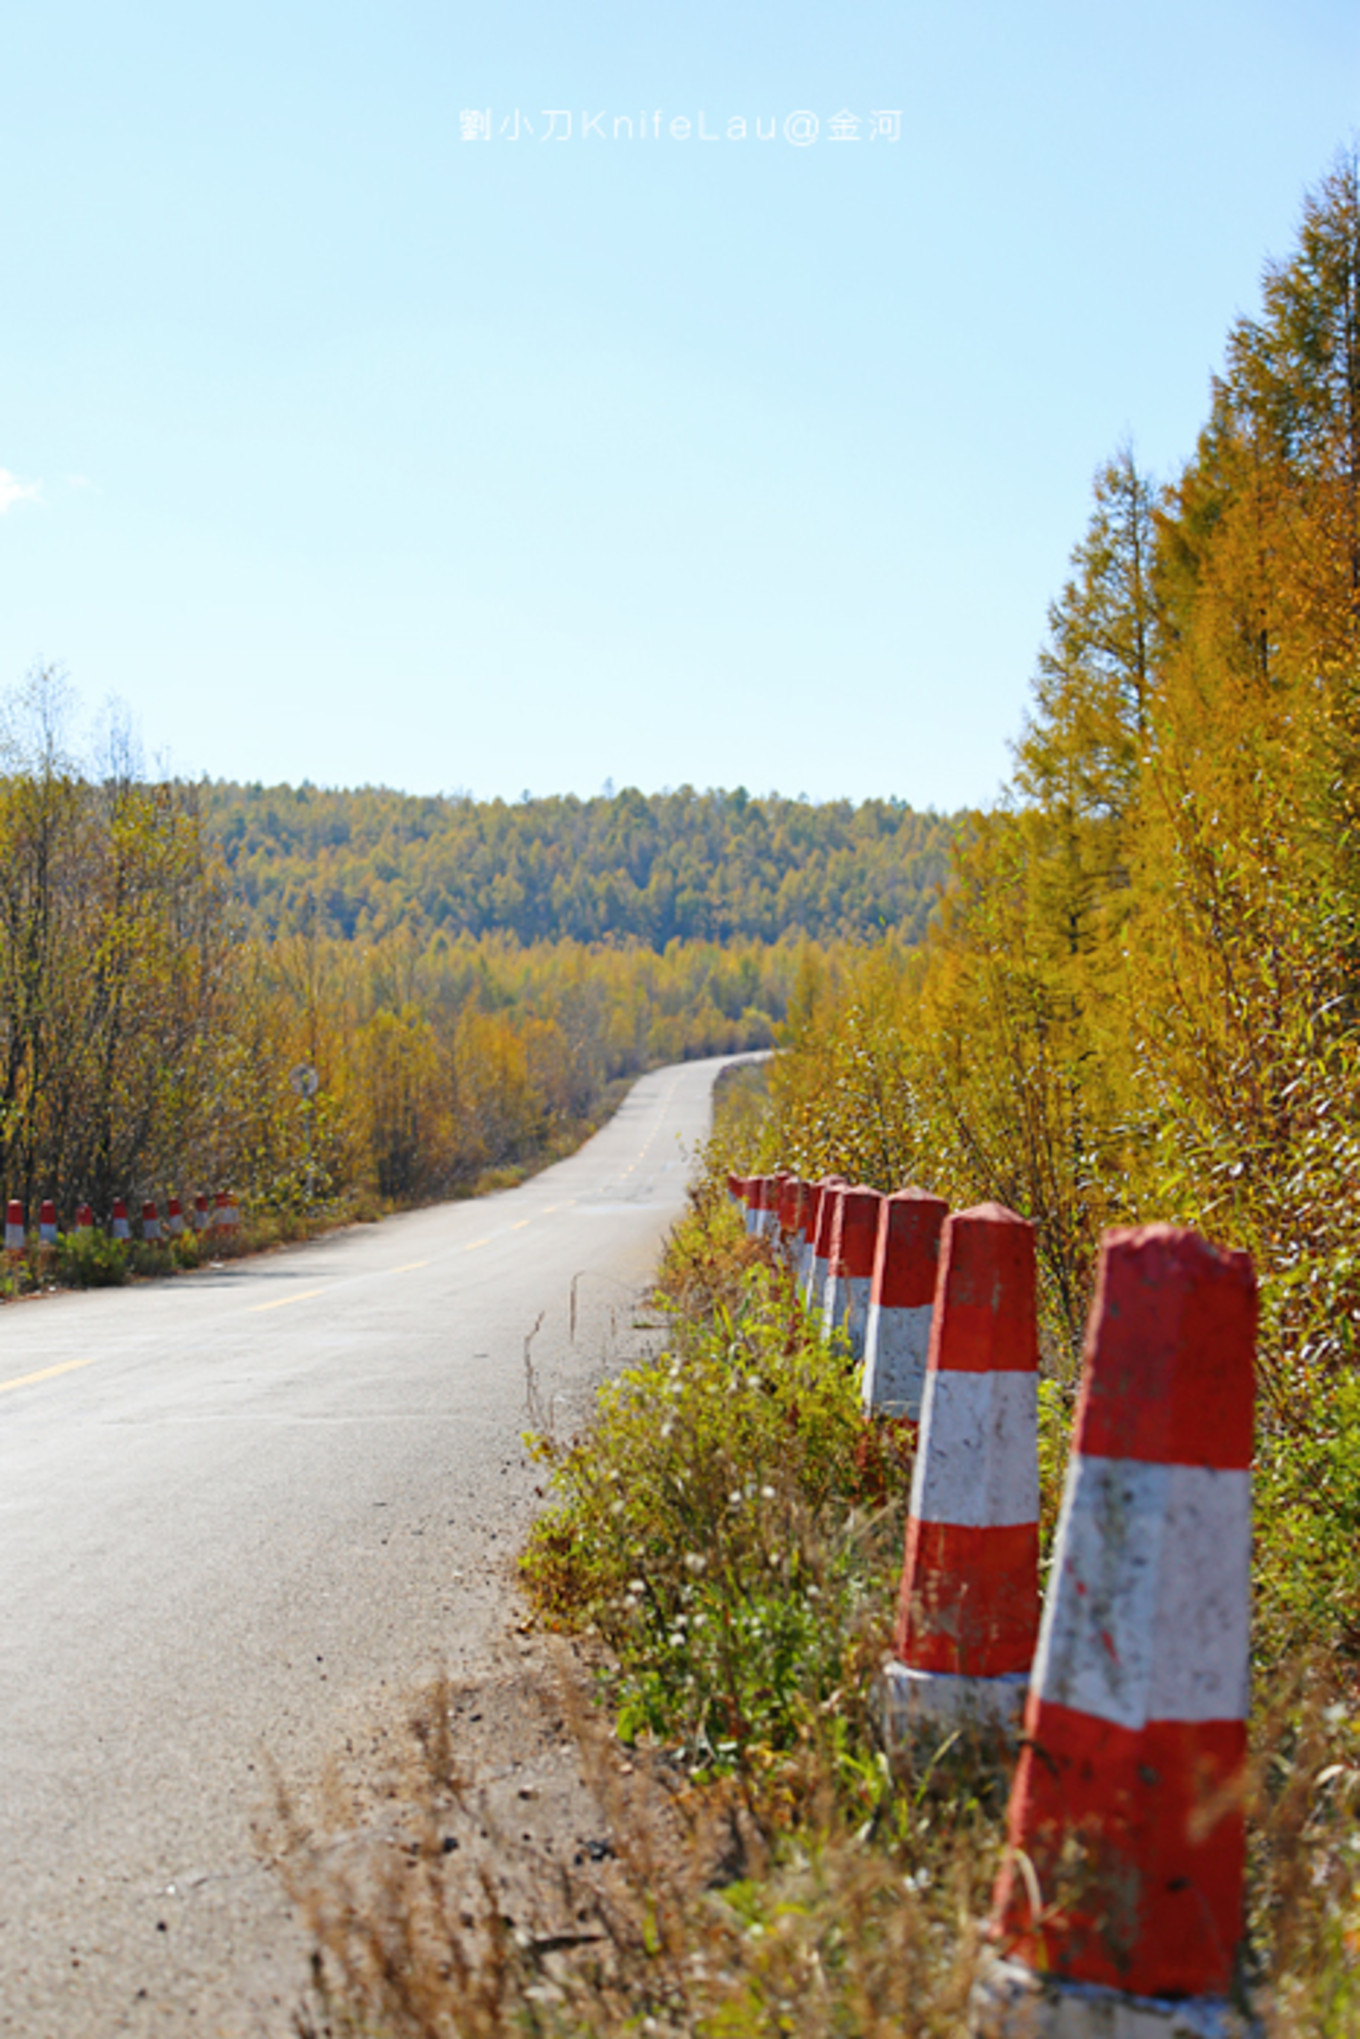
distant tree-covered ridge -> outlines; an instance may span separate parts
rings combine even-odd
[[[402,927],[417,935],[507,932],[522,942],[628,940],[663,950],[673,939],[720,942],[802,936],[820,941],[869,939],[890,930],[909,943],[923,935],[958,832],[959,818],[914,810],[898,800],[814,804],[787,798],[685,788],[651,796],[629,788],[613,796],[478,802],[460,796],[415,797],[384,789],[340,790],[220,782],[200,788],[204,821],[222,845],[235,893],[251,917],[253,931],[266,937],[306,927],[337,938],[377,940]]]

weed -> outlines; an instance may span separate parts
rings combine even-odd
[[[64,1285],[83,1288],[119,1285],[129,1278],[129,1254],[126,1244],[92,1228],[60,1235],[55,1251],[55,1277]]]

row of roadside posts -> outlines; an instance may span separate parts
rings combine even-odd
[[[187,1213],[178,1197],[168,1198],[164,1220],[154,1199],[141,1203],[140,1237],[153,1245],[179,1236],[188,1229],[201,1234],[213,1231],[232,1232],[240,1225],[240,1210],[233,1193],[219,1190],[211,1202],[202,1192],[191,1199]],[[31,1246],[23,1201],[11,1198],[6,1206],[5,1253],[16,1258],[27,1255]],[[37,1242],[38,1250],[56,1248],[60,1235],[55,1201],[45,1199],[40,1205]],[[133,1223],[124,1200],[115,1198],[108,1223],[109,1234],[116,1240],[129,1241],[133,1238]],[[73,1226],[67,1228],[67,1236],[93,1233],[97,1226],[91,1205],[83,1202],[76,1207]]]
[[[959,1212],[915,1187],[888,1196],[835,1179],[812,1183],[781,1175],[727,1180],[748,1229],[786,1260],[826,1334],[842,1332],[860,1366],[865,1409],[919,1426],[893,1654],[882,1677],[882,1727],[894,1752],[970,1723],[1017,1738],[1005,1853],[987,1933],[991,1950],[973,1996],[970,2029],[977,2039],[1215,2039],[1257,2030],[1243,2004],[1246,1737],[1256,1288],[1249,1255],[1215,1248],[1192,1231],[1159,1224],[1107,1232],[1102,1242],[1066,1480],[1045,1596],[1039,1590],[1038,1372],[1034,1227],[995,1203]]]

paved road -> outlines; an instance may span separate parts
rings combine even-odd
[[[402,1216],[301,1248],[134,1289],[56,1297],[0,1310],[0,2033],[47,2039],[263,2029],[256,2016],[288,1983],[276,1949],[289,1939],[286,1908],[251,1844],[272,1758],[293,1778],[312,1773],[368,1710],[437,1669],[472,1659],[503,1615],[505,1563],[525,1523],[530,1482],[521,1451],[528,1333],[540,1392],[568,1423],[583,1410],[605,1354],[637,1347],[636,1301],[683,1196],[688,1153],[705,1133],[716,1061],[661,1071],[639,1082],[613,1121],[580,1152],[515,1191]]]

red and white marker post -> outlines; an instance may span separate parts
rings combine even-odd
[[[92,1207],[87,1203],[82,1203],[77,1206],[75,1216],[75,1229],[77,1233],[91,1233],[94,1228],[94,1217]]]
[[[184,1229],[184,1221],[181,1203],[177,1197],[172,1196],[168,1198],[165,1226],[166,1233],[172,1238],[181,1235]]]
[[[786,1185],[791,1179],[787,1171],[781,1169],[766,1178],[766,1194],[764,1210],[763,1235],[769,1239],[773,1250],[777,1253],[781,1236],[781,1205]]]
[[[812,1183],[804,1183],[798,1173],[785,1186],[785,1197],[781,1211],[781,1229],[783,1233],[783,1257],[796,1281],[803,1262],[803,1220],[807,1211],[807,1202],[812,1195]]]
[[[131,1237],[130,1223],[125,1202],[120,1197],[113,1202],[111,1225],[111,1232],[114,1239],[118,1240],[129,1241]]]
[[[193,1202],[192,1220],[194,1231],[201,1233],[207,1231],[211,1223],[211,1217],[207,1195],[199,1191],[195,1196]]]
[[[884,1198],[881,1204],[864,1347],[862,1398],[866,1412],[920,1421],[939,1261],[940,1238],[949,1208],[944,1201],[912,1186]]]
[[[825,1182],[819,1181],[808,1184],[802,1218],[802,1235],[797,1266],[799,1294],[807,1301],[809,1294],[810,1275],[814,1257],[815,1243],[822,1202],[826,1192]]]
[[[845,1332],[853,1358],[862,1359],[868,1319],[880,1209],[884,1201],[882,1193],[862,1185],[843,1188],[837,1199],[829,1245],[827,1270],[823,1295],[823,1333],[828,1337],[838,1330]]]
[[[55,1202],[51,1199],[44,1199],[40,1205],[39,1228],[39,1241],[42,1246],[52,1248],[58,1244],[58,1224]]]
[[[950,1216],[944,1225],[918,1448],[914,1468],[894,1657],[884,1670],[885,1727],[890,1746],[904,1747],[925,1727],[962,1721],[1011,1727],[1022,1709],[1039,1627],[1038,1558],[1037,1352],[1034,1227],[1002,1206],[986,1204]]]
[[[5,1231],[5,1249],[8,1254],[23,1255],[26,1250],[25,1208],[19,1199],[10,1199],[7,1203]]]
[[[800,1295],[806,1297],[817,1226],[826,1185],[822,1182],[811,1182],[804,1185],[804,1195],[800,1217],[799,1233],[795,1243],[794,1270]]]
[[[1064,1501],[1009,1814],[1010,1852],[997,1886],[993,1932],[1003,1952],[984,1973],[974,1999],[974,2028],[986,2039],[1081,2039],[1098,2034],[1209,2039],[1244,2029],[1229,2003],[1243,1936],[1244,1819],[1256,1289],[1249,1255],[1217,1250],[1190,1230],[1152,1225],[1108,1233],[1103,1241]]]
[[[824,1295],[830,1259],[831,1243],[840,1197],[847,1186],[841,1177],[830,1177],[823,1184],[810,1260],[803,1292],[805,1302],[816,1321],[820,1322],[823,1314]]]
[[[149,1243],[160,1243],[162,1232],[157,1206],[154,1200],[145,1200],[142,1209],[142,1229],[143,1239]]]

